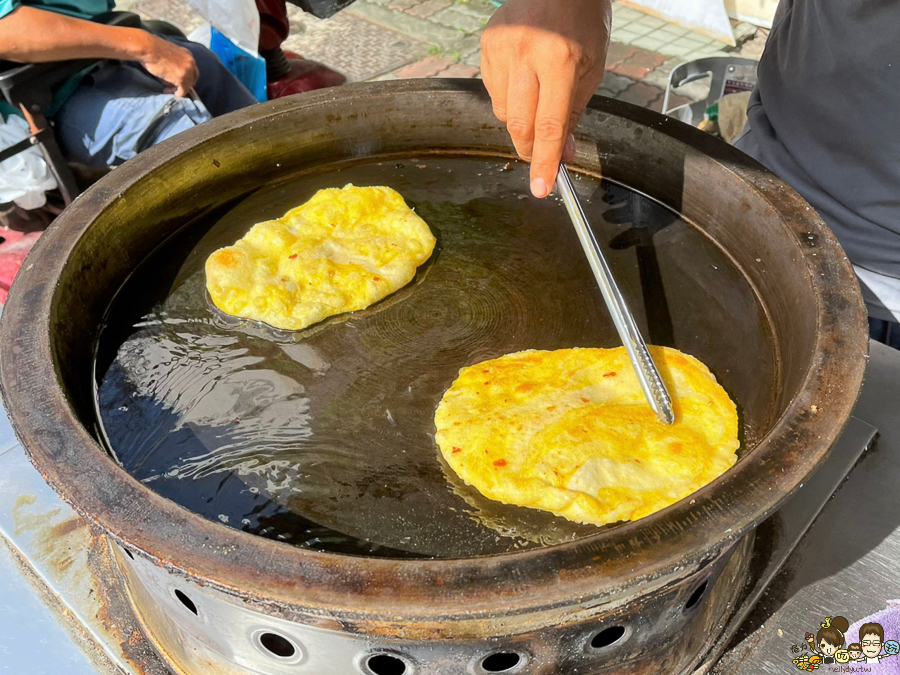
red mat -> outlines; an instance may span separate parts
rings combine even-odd
[[[0,268],[0,304],[5,304],[10,287],[18,271],[32,247],[42,233],[38,232],[24,233],[0,227]]]

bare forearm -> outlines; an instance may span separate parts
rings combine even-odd
[[[30,7],[20,7],[0,20],[0,58],[21,63],[32,63],[79,59],[111,59],[137,61],[151,74],[171,85],[170,90],[178,96],[186,96],[198,78],[197,68],[190,50],[141,29],[109,26]]]
[[[86,58],[106,58],[139,61],[151,50],[150,42],[158,38],[141,29],[109,26],[31,7],[21,7],[0,20],[0,58],[14,62],[31,63]]]

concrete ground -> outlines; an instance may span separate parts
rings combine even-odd
[[[318,20],[287,4],[292,30],[283,48],[325,63],[346,75],[350,81],[361,81],[421,77],[479,77],[480,34],[495,8],[488,0],[359,0],[329,20]],[[598,93],[659,110],[662,105],[663,93],[671,70],[681,62],[711,55],[736,55],[759,58],[768,32],[746,24],[735,24],[735,36],[739,46],[734,47],[615,2],[613,6],[613,29],[604,79]],[[147,18],[165,19],[190,32],[204,21],[190,7],[187,0],[125,0],[116,4],[121,9],[130,9]],[[698,81],[679,89],[672,105],[706,97],[709,87]]]

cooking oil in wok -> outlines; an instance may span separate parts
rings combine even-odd
[[[464,557],[494,554],[576,539],[599,531],[537,511],[491,502],[459,482],[443,464],[434,439],[433,412],[462,366],[527,348],[614,347],[618,339],[564,208],[556,199],[536,200],[527,195],[528,167],[498,159],[424,156],[334,166],[269,185],[190,224],[148,258],[123,287],[112,306],[96,352],[96,400],[99,426],[107,446],[123,467],[153,490],[205,517],[245,531],[303,547],[350,554],[398,557]],[[240,238],[255,222],[280,216],[322,188],[347,185],[391,185],[426,220],[439,241],[434,254],[409,286],[367,310],[333,318],[293,335],[222,317],[207,300],[203,267],[209,253]],[[649,342],[677,347],[706,362],[741,409],[747,443],[769,415],[773,392],[760,391],[759,382],[773,381],[776,358],[770,328],[754,291],[728,257],[700,231],[654,201],[617,184],[581,174],[575,184],[598,239],[608,252],[611,266]]]

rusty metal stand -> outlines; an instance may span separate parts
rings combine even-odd
[[[852,623],[886,608],[887,602],[900,598],[897,562],[900,558],[900,512],[896,507],[900,484],[900,418],[897,414],[897,402],[900,398],[900,352],[871,341],[866,380],[854,413],[856,418],[878,428],[878,439],[853,467],[850,447],[844,451],[838,443],[830,459],[772,519],[774,546],[788,545],[788,533],[801,521],[814,515],[806,502],[815,492],[827,496],[834,486],[839,488],[817,513],[817,517],[780,569],[774,569],[768,586],[758,589],[723,657],[710,672],[719,675],[771,675],[798,671],[792,665],[792,646],[802,644],[805,633],[816,628],[826,616],[843,615]],[[846,466],[854,470],[845,478],[837,464],[841,457]],[[845,431],[842,441],[854,433],[856,422]],[[856,446],[863,438],[854,435]]]
[[[866,450],[871,447],[877,436],[877,429],[856,417],[852,417],[830,458],[795,495],[791,497],[781,509],[759,526],[757,531],[755,557],[751,570],[754,576],[748,580],[738,606],[725,628],[716,646],[705,658],[696,671],[697,675],[716,672],[717,664],[735,637],[749,627],[744,626],[761,597],[784,566],[795,549],[807,534],[808,530]]]

